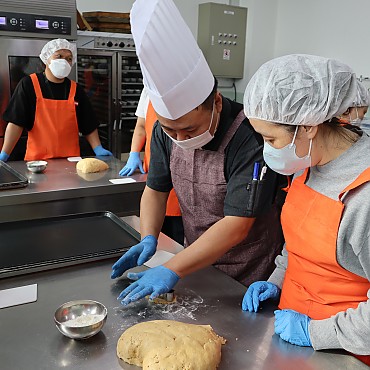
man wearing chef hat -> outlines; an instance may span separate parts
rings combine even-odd
[[[124,290],[119,297],[124,305],[148,295],[153,298],[172,289],[179,279],[195,271],[212,264],[222,271],[246,285],[256,280],[257,276],[268,276],[274,267],[274,258],[281,249],[282,239],[279,218],[279,206],[273,205],[280,177],[269,169],[263,175],[263,138],[255,133],[244,114],[242,105],[225,98],[217,91],[217,82],[211,72],[199,47],[172,0],[136,0],[131,11],[131,26],[145,85],[158,118],[153,130],[151,145],[151,159],[147,182],[141,201],[141,242],[131,248],[113,265],[112,279],[120,276],[128,269],[146,262],[156,251],[158,236],[163,222],[168,194],[173,187],[178,197],[183,217],[186,248],[164,264],[141,273],[129,273],[127,277],[137,281]]]
[[[102,147],[97,130],[98,124],[91,105],[83,89],[73,81],[67,78],[77,58],[76,46],[64,39],[55,39],[48,42],[41,51],[40,58],[46,66],[44,73],[35,73],[25,77],[20,81],[3,115],[3,119],[8,123],[4,138],[4,143],[0,155],[0,160],[7,161],[24,129],[28,130],[28,136],[25,160],[33,160],[74,156],[80,156],[79,137],[79,132],[83,133],[96,155],[102,156],[113,154]]]

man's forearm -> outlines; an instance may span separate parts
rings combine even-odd
[[[4,137],[4,142],[1,150],[10,155],[19,139],[22,133],[23,129],[23,128],[10,122],[9,122],[6,128],[6,129]]]
[[[138,117],[136,125],[134,131],[131,144],[131,152],[140,152],[143,148],[146,140],[145,123],[145,119],[141,117]]]
[[[85,137],[89,143],[92,149],[93,149],[98,146],[101,145],[100,139],[98,134],[98,130],[96,128],[94,131],[87,135]]]
[[[141,200],[140,209],[140,228],[141,236],[144,237],[147,235],[152,235],[158,238],[160,232],[162,227],[165,215],[168,196],[169,193],[156,191],[146,186],[143,193]]]

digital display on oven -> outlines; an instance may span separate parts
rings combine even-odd
[[[6,25],[6,17],[0,16],[0,25]]]
[[[41,29],[49,29],[49,21],[45,20],[37,20],[36,18],[36,28]]]

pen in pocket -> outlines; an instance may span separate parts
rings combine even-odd
[[[267,166],[265,165],[264,165],[261,170],[260,176],[259,180],[261,181],[264,177],[265,173],[266,175],[267,170]]]
[[[247,206],[247,210],[249,211],[253,211],[256,194],[257,190],[259,173],[259,169],[260,165],[258,161],[254,163],[253,171],[253,175],[252,180],[250,184],[248,184],[247,189],[250,190],[249,200]]]

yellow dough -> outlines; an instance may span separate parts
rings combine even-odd
[[[108,164],[105,162],[101,160],[94,158],[85,158],[76,163],[76,168],[77,170],[82,172],[83,173],[93,173],[103,171],[109,168]]]
[[[130,364],[140,366],[144,369],[149,370],[212,370],[217,369],[221,359],[221,345],[227,341],[215,333],[210,325],[200,325],[188,324],[170,320],[156,320],[136,324],[125,331],[118,340],[117,349],[117,356],[121,359]]]

